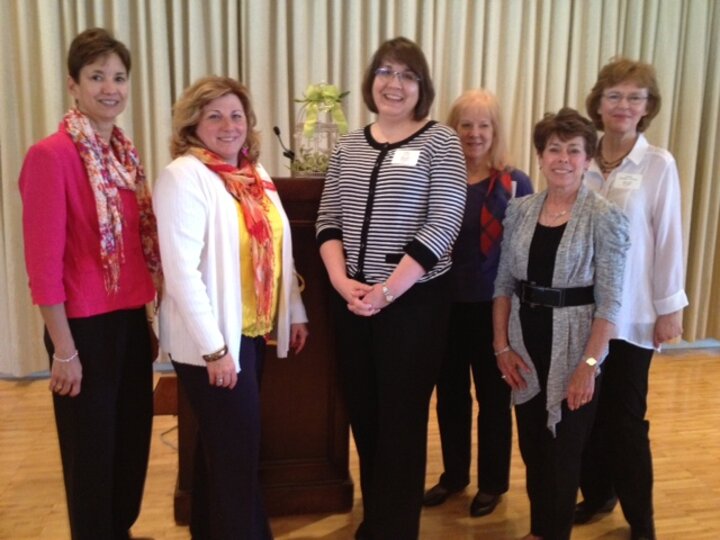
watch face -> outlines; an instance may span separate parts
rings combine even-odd
[[[382,289],[383,294],[385,297],[386,301],[390,303],[394,300],[394,295],[391,294],[387,286],[383,284]]]

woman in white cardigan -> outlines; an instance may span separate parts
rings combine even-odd
[[[295,277],[289,224],[272,181],[258,161],[259,141],[254,128],[256,121],[247,90],[234,79],[207,76],[188,88],[174,106],[172,152],[175,160],[162,171],[155,186],[154,205],[157,214],[161,253],[167,270],[160,320],[160,344],[170,357],[199,423],[199,441],[195,460],[191,530],[193,537],[219,539],[263,539],[272,537],[261,499],[258,475],[260,435],[259,384],[265,347],[265,336],[276,330],[279,357],[287,356],[288,351],[301,352],[307,337],[307,319]]]

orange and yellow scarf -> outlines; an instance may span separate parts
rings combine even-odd
[[[262,324],[271,325],[274,287],[274,251],[272,239],[272,229],[265,206],[266,199],[264,189],[267,183],[262,180],[254,164],[244,161],[240,168],[231,165],[209,150],[198,147],[193,147],[188,151],[219,176],[228,192],[239,202],[251,241],[251,251],[253,263],[254,281],[258,312],[258,321]]]

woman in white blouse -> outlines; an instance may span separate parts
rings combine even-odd
[[[585,452],[581,486],[584,498],[576,510],[575,523],[587,523],[597,512],[610,512],[619,498],[624,515],[630,524],[632,539],[655,539],[652,498],[653,471],[649,440],[649,423],[646,419],[649,368],[653,354],[663,343],[681,335],[681,311],[688,303],[684,288],[684,276],[679,177],[675,160],[667,150],[650,145],[643,133],[659,111],[661,101],[654,69],[651,65],[620,58],[604,66],[586,102],[587,112],[604,135],[585,179],[586,185],[604,195],[622,209],[630,222],[631,246],[627,256],[621,312],[617,324],[617,338],[610,341],[609,353],[604,366],[604,378],[595,426]]]

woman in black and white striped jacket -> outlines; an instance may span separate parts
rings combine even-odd
[[[384,42],[374,56],[363,80],[363,97],[368,108],[378,116],[375,122],[340,139],[329,165],[316,228],[320,252],[337,296],[336,315],[340,373],[360,462],[364,517],[355,538],[417,538],[424,483],[428,405],[442,359],[449,308],[446,274],[451,264],[450,251],[461,225],[466,195],[466,172],[464,156],[456,133],[447,127],[426,119],[435,94],[425,57],[416,44],[402,37]]]

